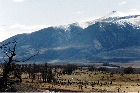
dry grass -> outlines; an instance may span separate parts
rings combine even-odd
[[[35,90],[33,91],[38,91],[38,89],[40,89],[39,91],[41,92],[46,90],[59,91],[73,91],[77,92],[81,91],[86,92],[104,92],[102,91],[109,92],[118,92],[119,89],[119,92],[136,92],[140,91],[140,74],[126,74],[122,76],[121,74],[114,74],[111,78],[110,73],[108,73],[104,74],[100,72],[93,72],[85,70],[79,71],[81,70],[75,70],[77,71],[72,71],[74,72],[70,75],[67,75],[67,74],[59,76],[58,79],[55,75],[55,78],[62,81],[63,80],[67,81],[70,80],[70,82],[89,82],[89,84],[85,86],[84,84],[82,89],[79,89],[79,84],[73,83],[75,84],[69,85],[56,85],[48,83],[42,83],[42,81],[37,79],[37,77],[32,83],[32,80],[28,78],[27,80],[28,74],[22,74],[22,78],[23,82],[19,85],[23,85],[24,88],[20,88],[20,89],[22,92],[27,91],[27,89],[29,89],[28,91],[32,91],[33,88]],[[97,83],[94,85],[94,87],[91,86],[91,82],[92,84],[93,82]],[[0,72],[2,72],[2,69],[0,69]],[[99,84],[97,84],[98,80],[99,82]],[[110,84],[111,82],[112,80],[112,84]],[[60,68],[59,70],[56,71],[60,71]],[[24,89],[25,87],[26,89]]]
[[[60,91],[58,90],[65,91],[76,91],[93,92],[101,92],[105,91],[112,92],[118,92],[119,89],[119,92],[136,92],[140,91],[140,74],[130,74],[122,76],[123,75],[118,74],[114,74],[113,77],[110,77],[110,73],[102,74],[104,73],[98,72],[92,72],[84,70],[80,71],[81,70],[77,70],[73,72],[72,75],[60,75],[58,79],[67,81],[70,80],[70,82],[80,82],[80,81],[84,82],[88,81],[90,83],[95,82],[96,84],[99,80],[100,83],[94,85],[94,89],[92,89],[92,87],[89,83],[87,86],[83,85],[83,89],[79,89],[79,88],[78,84],[66,85],[57,85],[46,83],[38,83],[41,82],[37,79],[32,83],[31,84],[31,79],[23,79],[22,85],[23,84],[25,84],[30,85],[37,88],[44,89],[55,90]],[[27,75],[25,74],[23,74],[22,77],[23,78],[27,77]],[[112,80],[112,84],[110,84],[111,82]]]

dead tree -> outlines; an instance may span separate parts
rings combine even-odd
[[[54,80],[54,74],[53,76],[51,67],[49,67],[47,73],[47,82],[49,83],[53,82],[51,81]]]
[[[41,71],[42,79],[45,84],[47,81],[47,76],[48,66],[46,62],[43,66],[42,64]]]
[[[18,72],[18,69],[13,66],[13,63],[20,62],[24,62],[30,59],[34,56],[38,54],[38,53],[30,57],[25,60],[21,61],[15,60],[14,59],[16,55],[16,50],[17,42],[15,38],[12,42],[5,43],[0,45],[0,48],[4,54],[3,59],[4,63],[3,74],[2,80],[1,84],[2,82],[1,86],[3,86],[3,90],[1,91],[5,91],[7,88],[7,84],[9,76],[10,73],[13,72],[14,72],[14,76],[18,78],[20,81],[21,83],[22,81],[21,76],[19,76],[17,72]]]
[[[15,39],[13,42],[9,42],[0,46],[0,48],[1,48],[3,53],[5,54],[3,58],[4,62],[5,62],[3,70],[3,80],[2,84],[5,89],[7,88],[7,81],[9,80],[7,80],[9,76],[8,76],[11,71],[13,71],[14,67],[13,69],[12,64],[13,58],[17,55],[15,53],[16,43],[17,43]],[[11,43],[12,44],[14,44],[13,48],[10,48]],[[8,60],[5,59],[5,57],[8,57]]]

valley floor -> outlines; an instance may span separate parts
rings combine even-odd
[[[65,92],[69,91],[74,92],[139,92],[140,90],[140,74],[127,74],[123,75],[119,74],[115,74],[112,76],[110,76],[110,73],[93,72],[85,70],[79,71],[81,70],[77,70],[73,72],[72,75],[62,75],[58,77],[58,81],[59,80],[62,82],[58,84],[50,83],[41,83],[40,80],[37,79],[32,82],[32,80],[30,79],[26,79],[24,78],[28,76],[26,74],[22,75],[23,79],[22,85],[32,86],[31,87],[36,89],[36,91],[43,91],[47,90],[52,91],[61,91]],[[24,91],[23,89],[22,91]]]

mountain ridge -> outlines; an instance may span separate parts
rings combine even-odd
[[[12,39],[17,38],[17,54],[16,58],[22,60],[30,55],[34,54],[38,51],[39,51],[39,55],[35,57],[30,60],[32,62],[51,62],[55,63],[60,62],[109,62],[132,62],[138,60],[140,60],[139,56],[140,52],[139,50],[140,48],[140,29],[139,24],[140,16],[138,15],[122,16],[115,16],[114,17],[115,13],[120,13],[118,12],[114,11],[110,14],[113,15],[113,16],[104,17],[95,20],[82,23],[81,24],[85,24],[84,28],[78,23],[69,24],[64,26],[60,25],[61,26],[48,27],[32,33],[30,34],[22,34],[14,36],[2,42],[5,42],[12,41]]]

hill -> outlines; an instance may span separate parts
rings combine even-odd
[[[126,15],[116,11],[114,11],[109,14],[101,18],[91,21],[86,22],[69,24],[64,26],[58,26],[45,28],[35,32],[28,34],[20,34],[12,37],[2,42],[6,42],[11,41],[15,38],[16,38],[18,43],[16,52],[17,54],[16,58],[21,60],[29,56],[35,54],[38,50],[40,54],[36,56],[29,61],[32,62],[49,62],[53,63],[60,62],[131,62],[135,61],[140,60],[140,26],[139,28],[140,22],[140,15]]]

